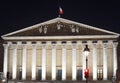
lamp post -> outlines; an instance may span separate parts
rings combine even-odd
[[[85,45],[84,52],[85,57],[86,55],[86,68],[84,72],[86,80],[86,83],[88,83],[88,77],[89,73],[88,64],[88,57],[90,50],[88,47],[88,45]]]

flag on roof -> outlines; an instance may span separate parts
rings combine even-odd
[[[63,10],[60,6],[59,8],[59,14],[62,15],[63,14]]]

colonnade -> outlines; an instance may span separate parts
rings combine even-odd
[[[92,53],[93,60],[92,65],[93,63],[92,74],[93,72],[93,80],[97,80],[97,46],[95,45],[100,44],[101,44],[103,48],[103,80],[107,80],[108,76],[107,73],[108,75],[107,67],[108,63],[107,62],[107,44],[109,44],[109,43],[113,45],[113,76],[117,75],[116,74],[117,66],[117,42],[109,41],[107,43],[103,43],[102,41],[95,43],[92,42],[82,43],[82,41],[77,41],[73,43],[72,41],[69,41],[65,42],[58,42],[61,44],[62,48],[62,80],[66,80],[66,49],[67,44],[71,44],[72,48],[72,65],[71,63],[72,67],[72,80],[77,80],[77,76],[75,75],[77,75],[76,66],[76,47],[79,43],[80,44],[83,46],[84,49],[85,44],[88,44],[88,47],[90,43],[91,44],[93,48],[92,47],[93,51],[93,55]],[[17,44],[12,44],[12,42],[8,42],[7,44],[3,44],[4,48],[4,61],[3,70],[5,77],[7,77],[8,67],[8,58],[9,60],[8,55],[9,57],[8,50],[9,46],[12,46],[13,48],[13,55],[12,72],[12,79],[16,79],[17,71],[17,47],[18,45],[22,45],[22,50],[23,48],[22,54],[23,58],[22,56],[22,80],[26,80],[26,58],[27,60],[26,55],[27,47],[28,43],[24,44],[21,44],[23,43],[19,41],[19,42],[15,43]],[[40,43],[36,42],[35,44],[30,43],[28,44],[32,45],[32,61],[31,76],[32,80],[36,80],[36,49],[37,45],[40,45],[42,48],[42,69],[41,67],[42,71],[42,80],[46,80],[46,46],[48,41],[45,42],[47,43],[38,42]],[[52,80],[56,80],[56,47],[58,43],[57,41],[54,43],[53,43],[49,41],[51,43],[52,51],[52,69],[51,73],[52,77],[51,75]],[[83,55],[82,62],[82,66],[83,74],[82,79],[85,80],[84,74],[84,70],[86,67],[86,63],[84,53]]]

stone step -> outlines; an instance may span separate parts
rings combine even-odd
[[[11,80],[6,83],[86,83],[86,81],[17,81]],[[88,81],[88,83],[111,83],[113,82],[108,80],[106,81]]]

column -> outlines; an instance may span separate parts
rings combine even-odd
[[[56,80],[56,45],[54,44],[52,44],[52,80]]]
[[[17,67],[17,45],[13,45],[13,58],[12,71],[12,79],[16,79]]]
[[[103,80],[107,80],[107,52],[106,54],[107,48],[107,44],[103,44]]]
[[[83,43],[82,48],[82,52],[83,50],[82,56],[83,54],[82,59],[82,79],[85,80],[86,80],[85,76],[84,71],[86,68],[86,56],[84,55],[84,51],[85,45]]]
[[[7,71],[8,67],[7,69],[8,61],[8,44],[3,44],[4,48],[4,61],[3,68],[3,72],[6,79],[7,77]]]
[[[42,80],[46,80],[46,45],[44,44],[42,44]]]
[[[32,80],[36,80],[36,45],[32,45]]]
[[[72,45],[72,80],[76,80],[76,44],[74,42]]]
[[[97,48],[96,44],[93,44],[93,80],[97,80]]]
[[[64,43],[62,46],[62,80],[66,80],[66,45]]]
[[[113,76],[117,77],[116,76],[117,66],[117,47],[118,43],[113,43]]]
[[[26,55],[27,47],[26,45],[23,45],[23,49],[22,58],[22,80],[26,80],[26,59],[27,53]]]

